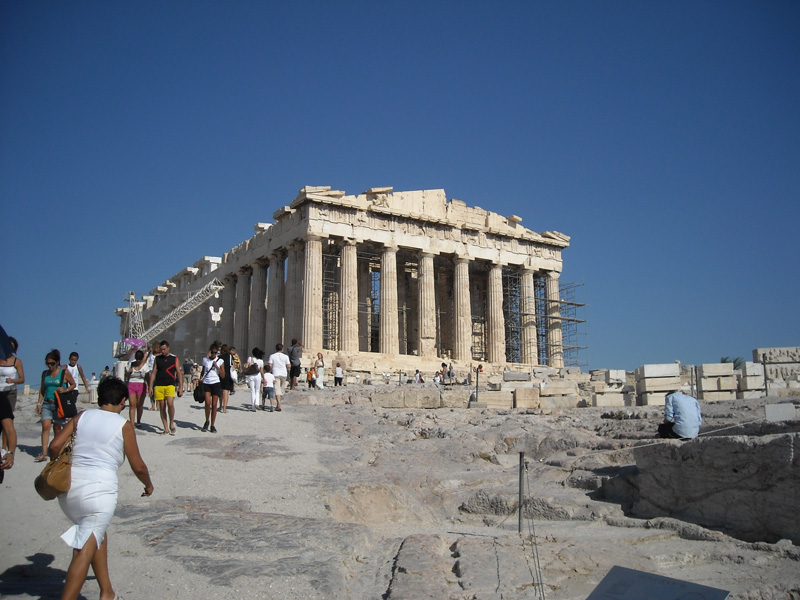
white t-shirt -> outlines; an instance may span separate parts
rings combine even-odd
[[[203,367],[205,372],[202,381],[207,384],[214,384],[220,382],[219,374],[219,370],[222,366],[223,362],[221,358],[212,359],[208,357],[203,357]]]
[[[341,367],[337,366],[335,369],[335,377],[338,378],[342,378],[343,376],[343,371]]]
[[[271,373],[265,373],[263,376],[263,381],[264,387],[270,388],[274,388],[274,384],[275,378],[274,374],[270,372]]]
[[[268,362],[272,370],[272,374],[276,377],[287,377],[288,375],[287,367],[289,366],[290,362],[289,356],[282,352],[277,352],[269,356]]]

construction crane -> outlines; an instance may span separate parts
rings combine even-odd
[[[126,359],[133,348],[140,345],[145,345],[191,312],[212,296],[217,296],[224,288],[223,284],[215,278],[199,290],[190,294],[188,299],[169,313],[162,319],[146,330],[144,328],[140,304],[135,298],[135,294],[131,291],[128,296],[129,308],[125,330],[125,337],[119,342],[114,343],[113,355],[115,358]]]

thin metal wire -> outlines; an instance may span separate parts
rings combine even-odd
[[[529,535],[531,542],[532,557],[534,565],[533,574],[533,583],[534,587],[537,591],[537,595],[541,600],[545,600],[544,587],[544,580],[541,567],[538,549],[538,544],[533,517],[526,520],[528,525]],[[529,470],[525,462],[525,484],[524,497],[528,498],[532,496],[531,488],[529,478]],[[522,540],[523,546],[523,553],[526,557],[527,562],[527,554],[525,553],[524,540]],[[519,507],[519,511],[524,511],[524,505]]]

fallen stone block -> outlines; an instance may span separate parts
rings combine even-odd
[[[626,406],[626,395],[621,392],[617,393],[613,393],[593,394],[592,399],[592,406],[596,407],[617,406]]]
[[[540,408],[541,404],[540,399],[540,391],[538,387],[533,387],[529,388],[519,388],[513,391],[513,404],[514,408]]]
[[[403,402],[404,408],[423,408],[428,409],[441,407],[439,388],[406,388],[402,390],[403,398]]]
[[[681,385],[681,381],[680,377],[671,376],[673,377],[660,377],[641,379],[636,381],[636,390],[638,393],[655,392],[671,392],[680,389]]]
[[[559,381],[552,381],[541,384],[541,389],[540,396],[549,396],[578,395],[578,390],[577,383],[573,381],[566,381],[563,380]]]
[[[702,364],[697,367],[697,376],[701,378],[710,377],[716,377],[730,375],[734,374],[733,363],[713,363],[709,364]]]
[[[619,369],[609,369],[606,373],[605,381],[609,384],[626,384],[626,371]]]
[[[704,377],[698,379],[698,388],[700,392],[707,391],[721,391],[736,390],[737,386],[737,382],[735,374],[730,376],[718,377]]]
[[[556,376],[558,371],[559,370],[553,367],[539,366],[533,368],[533,376],[539,379],[543,379]]]
[[[736,398],[748,400],[749,399],[758,399],[764,396],[764,390],[740,390],[736,392]]]
[[[742,375],[746,377],[755,377],[759,376],[763,378],[764,374],[764,370],[762,364],[758,362],[744,362],[742,365]]]
[[[529,382],[531,378],[530,373],[526,372],[512,371],[503,371],[503,381],[508,382]]]
[[[467,408],[472,391],[467,386],[451,389],[440,389],[440,398],[441,406],[445,408]]]
[[[665,364],[648,364],[642,365],[635,370],[635,375],[637,380],[641,379],[659,377],[680,377],[680,363],[667,363]]]
[[[374,392],[372,395],[372,400],[374,404],[383,408],[404,408],[403,394],[397,390],[392,392]]]
[[[641,406],[664,406],[667,392],[648,392],[637,394],[637,404]]]
[[[540,408],[545,409],[575,408],[579,406],[579,401],[583,401],[576,396],[561,396],[541,397],[540,395]]]
[[[704,391],[699,394],[701,399],[705,401],[715,401],[732,400],[736,398],[736,394],[735,391]]]
[[[765,380],[763,375],[751,375],[749,376],[743,376],[739,378],[738,385],[738,389],[743,391],[748,390],[764,390]]]
[[[513,394],[509,392],[499,391],[480,391],[477,400],[486,404],[487,408],[498,409],[511,409],[513,406]]]

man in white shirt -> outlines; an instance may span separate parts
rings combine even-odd
[[[276,352],[269,356],[268,363],[275,378],[274,384],[276,399],[276,411],[282,411],[281,403],[283,390],[288,374],[288,369],[290,362],[289,356],[283,352],[283,344],[276,344]]]

